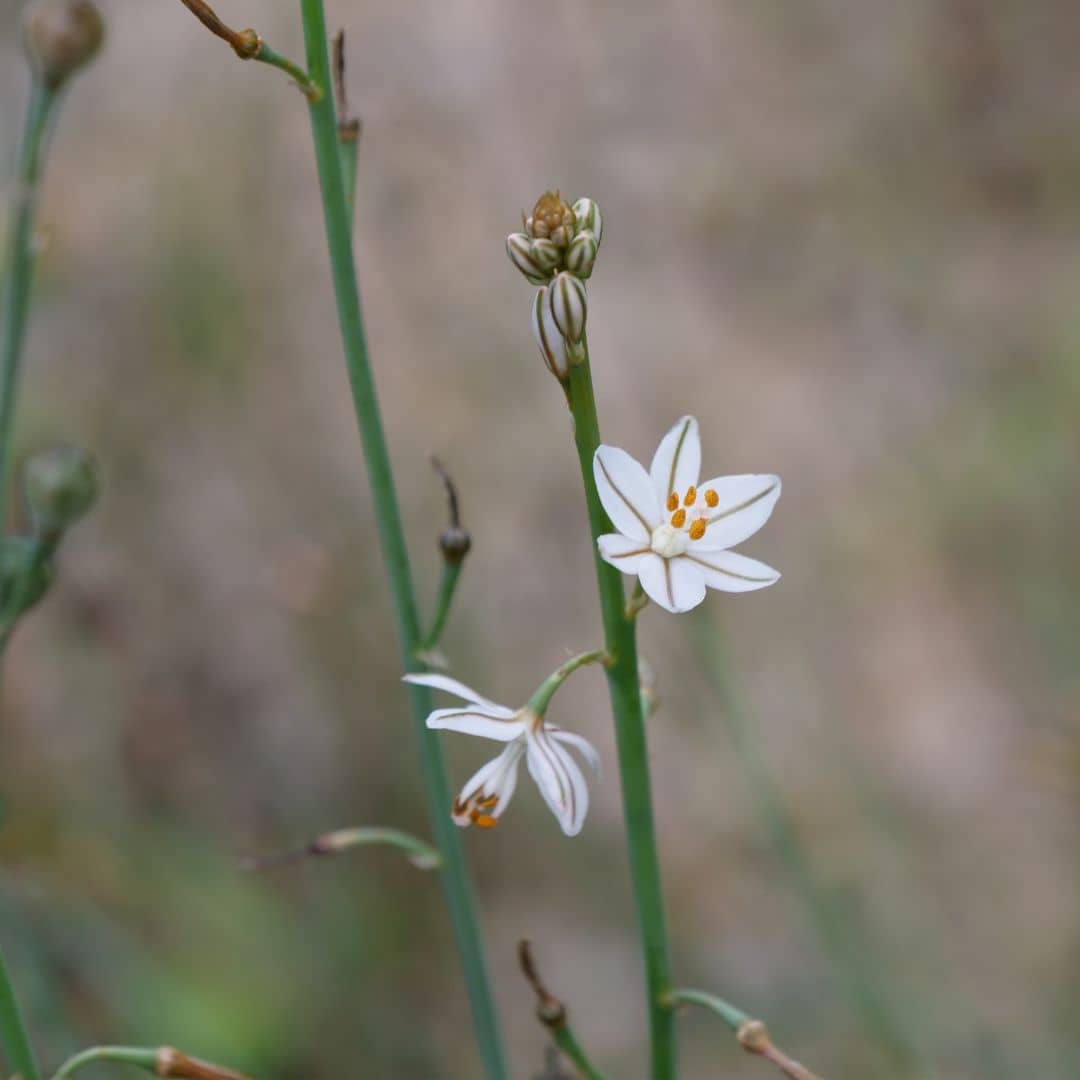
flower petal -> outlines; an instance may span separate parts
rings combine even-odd
[[[706,589],[703,568],[683,557],[665,559],[655,554],[652,559],[643,559],[639,571],[639,578],[645,591],[653,601],[670,612],[681,613],[696,607],[704,598]]]
[[[714,551],[735,546],[756,533],[768,520],[781,493],[781,481],[778,476],[766,474],[719,477],[705,482],[701,485],[699,499],[709,491],[715,491],[719,500],[718,505],[708,510],[709,515],[706,533],[700,540],[693,543],[691,551]]]
[[[680,558],[696,565],[704,575],[705,584],[710,588],[730,592],[743,592],[756,590],[774,584],[781,576],[779,572],[763,563],[732,551],[700,552],[695,549]]]
[[[596,776],[600,776],[602,772],[601,760],[598,752],[592,744],[582,736],[573,732],[570,732],[549,724],[547,730],[552,738],[558,742],[572,746],[580,753]]]
[[[454,807],[454,819],[459,824],[466,825],[472,822],[471,812],[477,809],[490,818],[499,818],[508,804],[516,788],[520,760],[525,750],[525,741],[523,737],[510,742],[494,759],[484,764],[464,785]],[[475,800],[494,797],[495,802],[478,807]]]
[[[448,730],[503,742],[507,742],[522,734],[526,726],[526,721],[518,718],[516,714],[504,715],[508,710],[497,709],[493,710],[478,706],[467,708],[451,708],[436,710],[429,715],[426,722],[428,728],[435,730]]]
[[[619,533],[636,540],[647,541],[660,522],[660,508],[648,476],[642,466],[623,450],[602,444],[594,454],[594,475],[600,499],[611,522]]]
[[[402,681],[415,685],[424,686],[443,691],[453,694],[473,704],[480,705],[493,711],[504,711],[509,718],[515,711],[499,705],[485,698],[461,682],[448,676],[436,673],[416,673],[403,676]]]
[[[625,574],[637,574],[642,558],[651,553],[648,540],[636,540],[618,533],[600,536],[597,541],[600,554],[604,560]]]
[[[683,416],[662,439],[652,460],[650,475],[655,492],[661,506],[665,505],[670,494],[674,491],[681,497],[689,487],[696,485],[700,474],[701,458],[701,445],[697,420],[691,416]]]
[[[588,789],[584,776],[569,752],[553,740],[545,730],[528,734],[526,759],[530,774],[536,783],[544,800],[558,821],[565,835],[573,836],[580,832],[588,807]]]

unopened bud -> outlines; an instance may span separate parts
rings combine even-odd
[[[451,565],[458,565],[463,562],[471,547],[471,536],[467,531],[459,526],[451,526],[440,534],[438,542],[444,561]]]
[[[549,240],[558,248],[563,249],[568,246],[575,232],[575,212],[562,198],[558,191],[553,193],[549,191],[542,195],[535,205],[531,216],[526,219],[526,229],[532,238]]]
[[[572,209],[575,214],[577,233],[587,230],[593,233],[598,247],[602,237],[602,217],[598,205],[591,198],[581,198],[575,202]]]
[[[582,230],[575,237],[566,252],[565,263],[567,269],[581,280],[586,280],[591,276],[598,249],[598,245],[595,235],[589,230]]]
[[[42,534],[52,534],[70,527],[89,510],[97,498],[99,487],[97,468],[93,457],[80,448],[68,445],[61,445],[36,453],[28,459],[23,468],[23,485],[25,498],[35,527]]]
[[[550,278],[551,274],[561,263],[564,253],[549,239],[538,239],[531,242],[531,250],[533,258],[540,267],[546,278]]]
[[[507,238],[506,245],[507,253],[514,264],[532,284],[543,284],[549,279],[551,266],[542,264],[534,251],[534,242],[524,233],[511,233]]]
[[[96,6],[89,0],[34,0],[26,7],[23,25],[24,47],[36,78],[51,89],[56,89],[92,59],[99,50],[106,34],[104,21]]]
[[[554,376],[561,381],[568,377],[571,365],[566,340],[555,321],[549,298],[549,287],[541,287],[537,293],[532,306],[532,324],[535,337],[545,363]]]
[[[565,271],[557,274],[549,288],[551,296],[550,303],[555,323],[569,343],[577,344],[581,342],[584,334],[587,312],[587,303],[586,288],[583,282],[572,273]]]

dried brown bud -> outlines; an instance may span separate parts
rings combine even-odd
[[[471,538],[469,533],[459,526],[452,526],[440,534],[438,542],[441,553],[445,562],[452,565],[457,565],[463,562],[471,547]]]
[[[526,229],[532,238],[549,240],[559,248],[567,248],[575,233],[575,213],[571,206],[562,199],[561,194],[557,191],[553,192],[544,192],[535,205],[532,214],[526,221]]]
[[[759,1020],[749,1020],[741,1026],[736,1034],[737,1040],[748,1052],[762,1054],[772,1043],[765,1024]]]
[[[51,89],[56,89],[92,59],[101,47],[105,34],[104,20],[96,6],[89,0],[35,0],[26,7],[23,25],[24,47],[36,78]]]
[[[155,1073],[158,1077],[169,1078],[180,1078],[180,1080],[249,1080],[243,1074],[197,1059],[189,1057],[178,1050],[170,1047],[162,1047],[157,1052],[155,1063]]]

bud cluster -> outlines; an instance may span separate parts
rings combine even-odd
[[[561,381],[567,378],[572,367],[583,362],[585,354],[583,342],[587,312],[586,280],[591,276],[602,234],[602,218],[597,204],[589,198],[581,198],[571,206],[563,200],[559,192],[548,191],[538,200],[530,216],[522,215],[524,231],[509,234],[506,244],[509,257],[530,283],[540,286],[531,307],[534,334],[547,367]]]

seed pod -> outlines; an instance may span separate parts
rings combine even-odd
[[[532,309],[532,320],[533,332],[545,363],[552,374],[562,382],[568,377],[571,364],[565,339],[555,320],[550,301],[550,291],[548,287],[540,287],[534,299]]]
[[[582,280],[587,280],[591,275],[597,253],[598,246],[595,235],[591,230],[582,230],[575,236],[566,253],[565,261],[566,269]]]
[[[61,445],[36,453],[27,460],[23,470],[23,485],[26,501],[35,529],[45,535],[58,533],[71,526],[89,510],[97,498],[99,487],[96,463],[88,453],[75,446]]]
[[[578,233],[587,230],[593,232],[598,247],[602,237],[602,217],[598,205],[591,198],[580,198],[573,206]]]
[[[93,58],[100,48],[105,34],[105,24],[96,6],[89,0],[34,0],[26,7],[23,23],[23,38],[24,48],[36,78],[49,88],[55,90]]]
[[[550,296],[550,305],[555,323],[562,334],[571,344],[580,343],[584,334],[587,312],[587,298],[585,285],[579,278],[570,272],[565,271],[557,274],[549,288]]]
[[[534,243],[525,233],[511,233],[507,238],[506,245],[507,253],[514,264],[532,284],[544,284],[550,276],[550,267],[541,265],[533,250]]]

